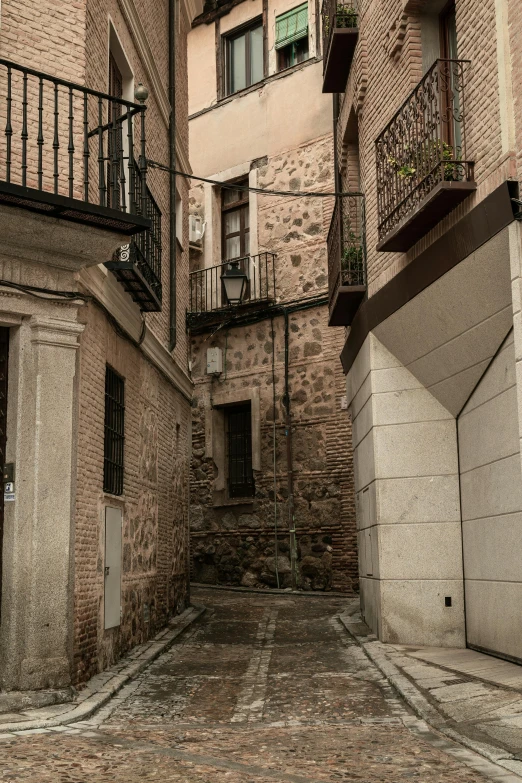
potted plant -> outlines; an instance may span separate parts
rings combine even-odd
[[[336,27],[341,28],[357,28],[358,15],[356,10],[353,6],[349,6],[342,3],[337,3],[336,12]]]
[[[427,168],[421,165],[428,160],[437,163],[443,163],[444,181],[455,181],[459,179],[461,167],[458,162],[462,159],[460,151],[441,139],[423,141],[414,147],[406,147],[402,159],[398,160],[392,156],[388,156],[388,162],[401,178],[407,180],[413,178],[417,172],[417,168],[420,164],[422,171]]]
[[[364,285],[364,259],[362,243],[351,229],[345,236],[344,245],[341,256],[341,276],[343,285]]]

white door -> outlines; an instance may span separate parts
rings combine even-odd
[[[105,512],[105,561],[104,594],[104,629],[120,626],[121,586],[122,535],[122,509],[111,507],[106,507]]]

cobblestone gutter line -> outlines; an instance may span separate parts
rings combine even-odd
[[[121,660],[114,666],[91,679],[72,704],[64,706],[63,712],[49,716],[45,707],[34,712],[38,714],[28,720],[8,723],[0,723],[0,733],[14,733],[30,730],[46,729],[86,720],[113,698],[116,693],[140,673],[153,661],[170,647],[178,637],[206,611],[205,607],[192,606],[171,621],[167,627],[160,632],[150,641],[133,649],[130,654]]]
[[[268,679],[268,672],[272,651],[278,610],[271,610],[266,612],[259,626],[256,638],[256,645],[245,676],[242,690],[239,696],[234,714],[231,719],[233,723],[248,721],[260,720],[262,716]]]
[[[507,751],[475,740],[446,725],[447,720],[425,697],[419,688],[408,679],[392,661],[390,653],[385,645],[377,640],[374,635],[367,635],[362,631],[365,627],[362,623],[347,615],[339,615],[339,619],[346,630],[358,643],[367,656],[402,697],[412,710],[430,726],[453,741],[492,762],[493,769],[483,770],[490,778],[500,781],[522,781],[522,777],[514,773],[511,767],[513,761],[517,764],[516,757]],[[415,730],[419,728],[420,724],[413,720],[410,727]]]

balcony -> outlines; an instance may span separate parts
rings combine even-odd
[[[323,93],[343,93],[345,90],[359,34],[358,25],[358,0],[323,0],[322,11],[323,51]]]
[[[465,85],[468,61],[452,60],[437,60],[408,98],[376,141],[377,174],[378,240],[377,250],[387,252],[408,250],[476,189],[474,178],[474,162],[467,160]]]
[[[328,250],[329,314],[329,326],[349,326],[366,292],[366,260],[364,198],[361,194],[337,197],[328,236],[327,246]]]
[[[143,206],[151,223],[151,228],[134,236],[129,243],[125,244],[116,251],[111,261],[105,263],[106,267],[113,272],[125,290],[139,306],[141,310],[147,312],[160,311],[162,306],[162,278],[161,269],[162,251],[161,228],[161,212],[148,187],[146,191],[147,196]]]
[[[187,325],[192,331],[205,328],[214,324],[221,323],[266,307],[275,302],[275,253],[264,252],[257,255],[231,260],[215,266],[194,271],[190,274],[189,309],[187,315]],[[224,275],[232,270],[245,276],[243,291],[239,302],[233,304],[228,300],[223,279]]]
[[[145,193],[146,179],[145,144],[145,106],[122,100],[19,65],[0,58],[0,127],[4,129],[0,139],[0,204],[10,205],[54,217],[127,235],[143,231],[151,226],[144,214],[140,194]],[[136,142],[141,149],[137,166],[133,153]]]

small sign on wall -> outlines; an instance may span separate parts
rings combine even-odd
[[[4,502],[9,502],[15,500],[15,495],[14,482],[6,482],[4,485]]]

